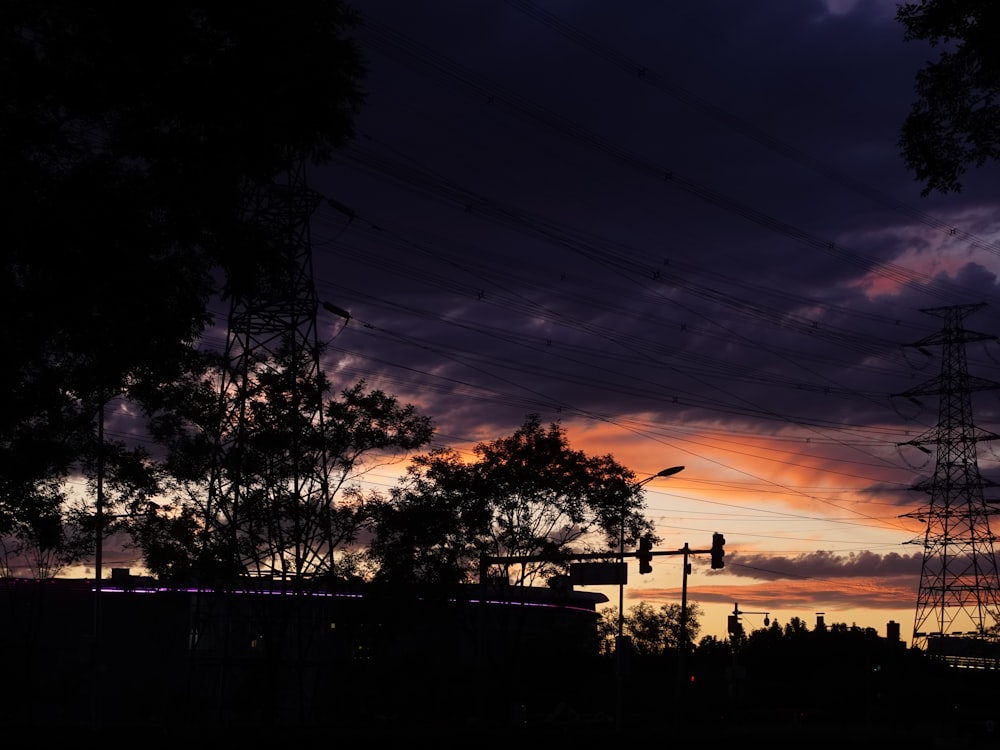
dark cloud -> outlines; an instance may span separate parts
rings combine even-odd
[[[730,575],[766,580],[794,579],[887,578],[903,577],[912,580],[918,580],[922,561],[922,554],[903,555],[896,553],[879,554],[869,551],[841,554],[824,551],[818,551],[790,556],[780,556],[761,554],[734,554],[726,569]]]
[[[676,507],[662,514],[694,526],[700,538],[721,527],[737,552],[719,580],[798,576],[846,601],[871,601],[829,583],[854,576],[911,576],[914,597],[920,563],[904,545],[920,535],[919,522],[899,517],[928,499],[910,488],[934,469],[923,453],[904,444],[935,429],[937,400],[904,395],[941,372],[939,350],[909,347],[940,330],[941,319],[921,309],[985,302],[967,326],[990,334],[999,331],[997,166],[971,173],[962,194],[925,198],[899,157],[898,133],[913,97],[913,76],[934,51],[904,39],[891,2],[640,3],[628,8],[603,2],[401,2],[366,0],[354,4],[366,21],[359,35],[370,70],[356,141],[311,177],[315,188],[336,202],[322,205],[312,227],[319,296],[351,312],[351,321],[325,319],[333,381],[347,385],[360,376],[420,406],[438,424],[440,442],[462,448],[512,432],[528,412],[565,423],[576,446],[614,455],[642,472],[685,463]],[[739,534],[758,540],[762,524],[743,521],[747,507],[828,524],[804,543],[775,517],[763,546],[803,553],[749,552]],[[997,344],[986,342],[968,347],[968,370],[983,378],[999,378]],[[997,398],[985,392],[974,397],[976,421],[996,424]],[[723,484],[742,493],[740,508],[711,505]],[[983,470],[994,471],[997,461],[984,445]]]

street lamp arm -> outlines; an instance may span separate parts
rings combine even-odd
[[[685,466],[676,466],[664,469],[655,474],[645,478],[635,483],[633,487],[640,487],[657,478],[672,476],[684,470]]]

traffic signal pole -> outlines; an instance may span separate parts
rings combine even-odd
[[[687,651],[687,585],[688,577],[691,571],[691,566],[688,558],[692,551],[686,542],[681,551],[683,555],[682,591],[680,621],[680,630],[678,640],[678,661],[676,692],[679,699],[683,698],[686,671]]]
[[[635,552],[608,552],[569,554],[548,554],[509,556],[480,555],[480,583],[484,582],[489,566],[495,564],[509,564],[533,562],[570,562],[592,560],[606,560],[610,558],[638,558],[642,561],[653,557],[673,555],[686,555],[707,554],[712,554],[712,568],[723,568],[722,557],[724,553],[721,548],[725,541],[721,534],[715,534],[712,549],[690,549],[687,544],[682,549],[657,551],[643,548]]]
[[[712,547],[708,549],[691,549],[686,542],[681,549],[657,551],[651,549],[652,544],[648,537],[640,539],[639,551],[625,553],[622,544],[617,552],[572,554],[512,556],[493,556],[482,554],[480,558],[480,583],[483,588],[483,601],[485,601],[487,572],[490,565],[535,562],[571,562],[589,560],[604,560],[617,557],[620,564],[624,563],[624,558],[633,557],[640,561],[640,574],[652,572],[651,558],[656,556],[683,555],[683,570],[678,665],[677,690],[678,697],[682,696],[686,662],[687,640],[687,580],[691,570],[689,556],[697,554],[711,554],[711,569],[724,568],[724,536],[716,531],[712,538]],[[627,640],[623,633],[624,579],[619,579],[619,621],[616,642],[616,722],[620,729],[623,721],[622,687],[625,677],[627,656],[624,652]]]
[[[690,555],[707,553],[711,555],[711,568],[716,569],[724,567],[724,549],[725,537],[716,531],[713,535],[713,543],[711,548],[707,550],[691,550],[686,542],[675,554],[683,554],[682,579],[682,591],[679,634],[678,639],[678,666],[676,692],[678,698],[683,697],[684,686],[686,682],[686,666],[688,646],[687,621],[688,621],[687,588],[688,577],[691,572]],[[670,553],[652,553],[656,554],[672,554]]]

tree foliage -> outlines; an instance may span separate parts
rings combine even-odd
[[[0,181],[7,207],[0,294],[5,330],[5,365],[0,376],[0,515],[16,516],[16,506],[46,494],[48,483],[79,471],[81,456],[93,439],[96,414],[109,399],[124,393],[135,400],[184,375],[194,343],[210,322],[207,304],[214,295],[231,291],[231,279],[253,277],[240,269],[267,264],[256,226],[243,216],[247,188],[284,170],[292,157],[322,162],[351,137],[363,73],[360,55],[349,34],[357,18],[342,3],[315,0],[290,6],[256,1],[238,4],[179,3],[122,5],[12,0],[0,12]]]
[[[444,447],[414,458],[403,481],[377,512],[371,549],[377,579],[396,582],[460,583],[478,579],[480,556],[533,558],[498,564],[490,573],[517,584],[559,572],[566,567],[559,556],[587,550],[616,550],[622,539],[633,546],[641,535],[652,534],[653,525],[643,517],[642,489],[635,484],[635,474],[608,455],[591,456],[570,447],[564,429],[557,423],[544,427],[537,415],[530,415],[512,435],[476,445],[469,460],[453,449]]]
[[[632,651],[639,656],[661,656],[677,652],[681,643],[682,617],[681,604],[670,603],[655,607],[647,602],[641,602],[626,610],[623,619],[623,634],[631,638]],[[618,624],[618,608],[604,608],[599,626],[599,635],[604,653],[613,653]],[[700,621],[702,609],[696,602],[688,602],[685,619],[686,643],[689,649],[693,648],[701,628]]]
[[[4,89],[0,118],[0,172],[9,200],[2,295],[12,326],[7,339],[2,437],[10,440],[15,429],[35,420],[64,424],[76,414],[74,398],[95,404],[133,379],[173,374],[182,346],[200,332],[206,320],[206,301],[213,288],[211,267],[232,268],[247,249],[231,242],[241,231],[241,204],[246,183],[283,169],[292,151],[324,158],[350,135],[351,113],[359,98],[354,79],[361,72],[357,54],[343,36],[352,18],[338,3],[305,3],[292,12],[264,2],[229,6],[177,4],[117,7],[69,2],[11,2],[0,15]]]
[[[152,514],[138,517],[129,528],[149,570],[165,580],[229,581],[246,574],[304,576],[323,581],[344,577],[357,567],[349,547],[370,520],[370,494],[361,489],[360,477],[379,466],[396,461],[427,444],[434,434],[431,420],[397,399],[360,381],[327,400],[328,382],[321,372],[314,383],[293,376],[297,369],[288,359],[260,362],[262,374],[245,400],[245,418],[219,435],[220,408],[217,379],[208,372],[202,377],[179,382],[146,403],[158,405],[150,420],[155,436],[169,450],[163,461],[172,478],[171,499]],[[217,437],[224,443],[238,438],[238,451],[219,453]],[[321,419],[305,405],[322,402]],[[222,481],[212,485],[218,471]]]
[[[961,191],[961,178],[970,165],[979,167],[1000,157],[1000,54],[996,41],[1000,28],[1000,6],[993,0],[922,0],[916,3],[905,3],[897,7],[897,20],[904,25],[906,40],[922,40],[942,49],[936,62],[930,62],[916,74],[915,87],[917,98],[903,124],[900,141],[904,161],[923,185],[922,193]]]
[[[71,505],[58,480],[50,480],[37,486],[33,494],[22,502],[11,506],[0,528],[0,570],[4,577],[30,577],[43,579],[54,577],[68,564],[79,559],[93,548],[93,537],[87,534],[86,524],[77,514],[66,510]]]

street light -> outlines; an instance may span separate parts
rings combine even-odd
[[[626,515],[626,505],[623,499],[621,512],[619,556],[619,566],[621,571],[619,579],[619,594],[618,633],[615,646],[616,676],[616,726],[621,730],[623,723],[623,693],[625,670],[624,636],[623,632],[624,618],[623,614],[625,573],[624,558],[624,550]],[[683,470],[685,466],[674,466],[660,471],[633,484],[630,489],[637,490],[649,482],[657,478],[671,476]]]
[[[685,466],[675,466],[661,470],[657,473],[635,483],[632,489],[637,489],[658,478],[671,476],[683,470]],[[620,577],[619,582],[618,640],[616,644],[616,652],[620,645],[623,634],[624,577]],[[620,565],[624,565],[624,551],[626,516],[626,507],[623,501],[620,528],[620,537],[619,560]]]

